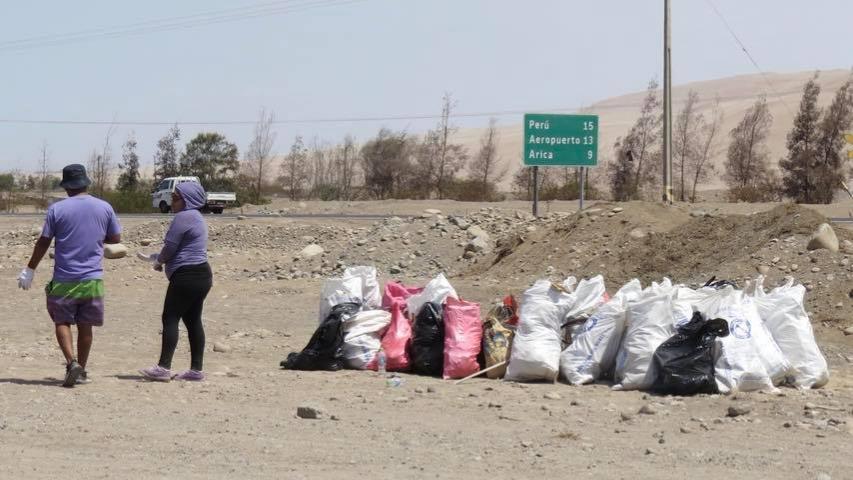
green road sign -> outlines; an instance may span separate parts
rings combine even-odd
[[[597,166],[598,134],[598,115],[524,114],[524,164],[528,166]]]

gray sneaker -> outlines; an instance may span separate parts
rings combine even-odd
[[[84,371],[83,367],[75,360],[72,360],[66,367],[66,373],[64,381],[62,386],[68,388],[72,388],[76,384],[79,377]]]
[[[92,379],[88,378],[87,371],[84,370],[80,375],[76,382],[78,385],[81,384],[88,384],[92,382]]]

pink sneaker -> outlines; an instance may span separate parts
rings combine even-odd
[[[144,369],[140,369],[139,372],[147,379],[152,381],[169,382],[174,376],[170,369],[166,369],[158,365],[157,365]]]
[[[206,378],[203,372],[196,370],[189,369],[178,374],[175,378],[179,380],[190,381],[202,381]]]

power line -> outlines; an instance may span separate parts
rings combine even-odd
[[[191,15],[153,20],[116,27],[109,27],[62,34],[46,35],[24,39],[0,42],[0,52],[15,52],[39,48],[70,44],[95,39],[116,38],[134,35],[142,35],[156,32],[181,30],[216,24],[227,23],[268,16],[299,12],[320,8],[334,7],[363,2],[367,0],[303,0],[299,3],[295,0],[281,0],[237,9],[221,10]]]
[[[733,29],[721,12],[711,0],[705,0],[722,22],[730,34],[756,69],[761,75],[771,91],[788,111],[791,116],[793,116],[793,112],[788,105],[776,91],[772,83],[767,75],[760,67],[757,62]]]
[[[117,120],[85,120],[0,118],[0,124],[72,125],[87,126],[170,126],[175,124],[189,126],[240,126],[257,124],[257,120],[189,121],[168,121],[158,120],[154,121],[136,120],[121,121]],[[583,110],[594,111],[600,111],[636,107],[640,105],[640,101],[635,102],[607,103],[599,105],[533,109],[511,109],[492,111],[453,113],[451,118],[497,117],[513,115],[520,115],[532,112],[544,113],[561,112],[574,112]],[[310,124],[333,123],[354,123],[396,121],[429,120],[441,118],[441,114],[402,114],[400,115],[304,118],[300,119],[282,119],[274,120],[272,124]],[[718,98],[722,101],[742,100],[752,98],[752,95],[731,95]],[[794,94],[798,91],[791,91],[784,94]]]

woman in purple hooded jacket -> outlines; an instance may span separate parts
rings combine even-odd
[[[202,372],[205,337],[202,321],[203,303],[212,286],[212,272],[207,260],[208,227],[200,210],[206,203],[206,193],[198,182],[185,182],[178,184],[172,195],[172,210],[176,213],[166,235],[163,247],[154,264],[155,271],[164,269],[169,281],[162,314],[162,344],[159,364],[139,371],[146,379],[158,381],[168,381],[174,378],[191,381],[199,381],[205,379]],[[178,342],[178,325],[181,318],[186,326],[191,352],[191,364],[190,369],[176,375],[171,370],[172,358]]]

